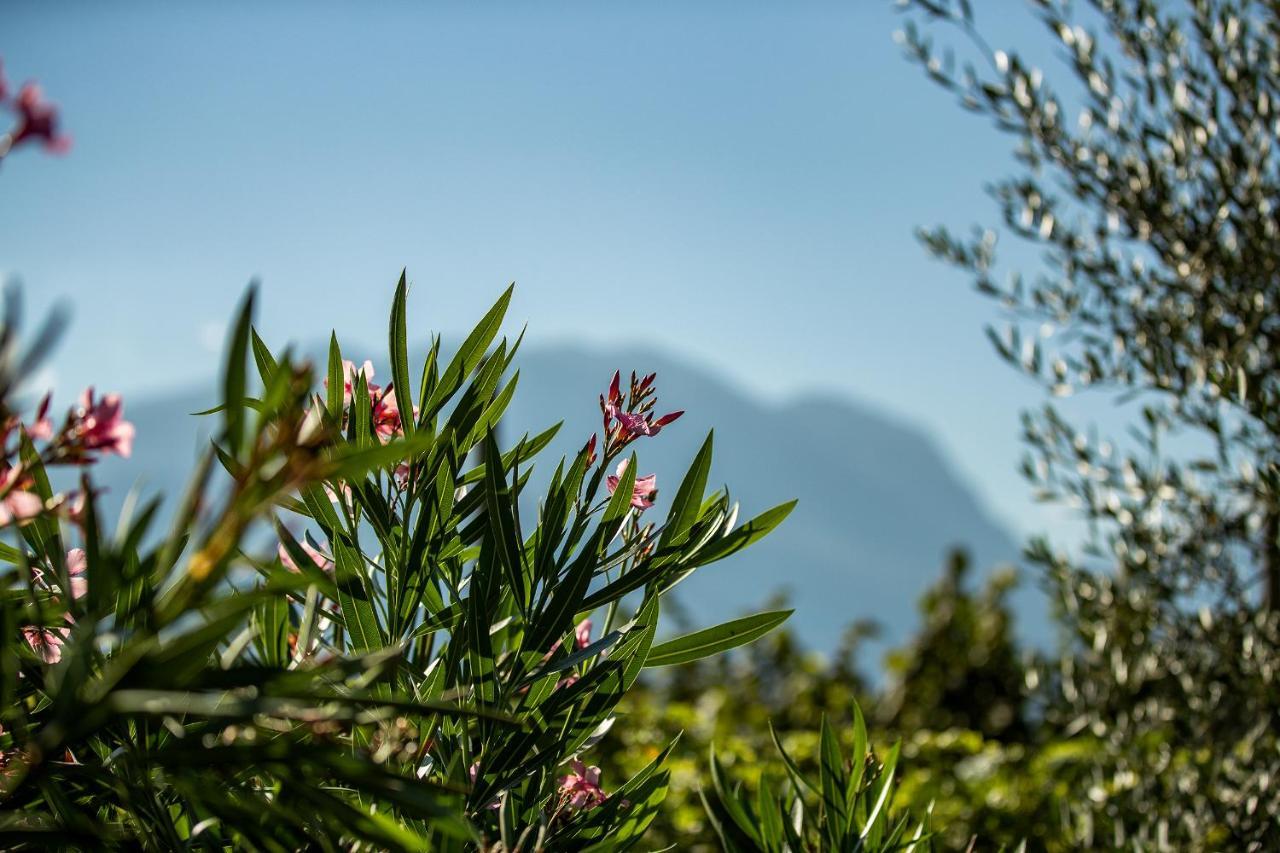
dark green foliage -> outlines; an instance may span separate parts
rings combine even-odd
[[[882,762],[869,750],[867,730],[860,709],[854,704],[850,753],[844,753],[836,733],[823,714],[819,737],[819,768],[815,778],[803,774],[775,736],[774,743],[786,772],[784,778],[760,777],[754,797],[739,784],[730,783],[712,748],[709,761],[710,791],[703,793],[703,804],[725,851],[789,851],[816,850],[911,851],[932,849],[928,821],[914,822],[908,814],[898,814],[893,807],[900,744],[894,744]]]
[[[943,849],[963,848],[975,834],[991,844],[1051,836],[1063,831],[1054,797],[1074,795],[1082,776],[1071,757],[1086,746],[1083,738],[1061,738],[1038,724],[1032,708],[1039,693],[1031,687],[1036,661],[1016,645],[1008,596],[1015,585],[1009,573],[997,573],[979,590],[970,589],[963,553],[951,557],[943,577],[920,598],[921,627],[910,641],[891,652],[884,684],[872,684],[853,664],[860,643],[875,631],[868,624],[851,625],[845,646],[829,661],[800,647],[785,628],[736,654],[674,668],[662,678],[643,681],[620,706],[620,735],[604,744],[606,773],[633,769],[648,750],[656,749],[684,729],[671,760],[674,780],[666,809],[651,833],[654,844],[678,843],[682,849],[716,849],[720,838],[701,806],[699,791],[715,790],[706,755],[714,744],[721,777],[731,776],[746,789],[781,799],[796,789],[790,768],[813,781],[822,773],[823,721],[847,754],[861,725],[882,756],[900,741],[902,758],[897,769],[894,821],[909,813],[916,822],[927,816],[934,834],[929,842]],[[755,796],[751,796],[751,813],[764,820]],[[858,705],[868,710],[865,725],[853,711]]]

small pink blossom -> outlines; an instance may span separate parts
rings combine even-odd
[[[663,428],[683,415],[684,411],[675,411],[651,420],[650,413],[656,402],[654,387],[655,374],[651,373],[639,380],[632,372],[629,390],[625,396],[622,391],[620,372],[615,371],[606,394],[600,395],[600,407],[602,412],[606,458],[610,457],[631,442],[640,437],[656,436]]]
[[[11,137],[10,146],[15,148],[27,141],[40,141],[48,151],[55,153],[64,153],[69,150],[71,143],[70,137],[58,131],[59,118],[56,107],[45,99],[39,85],[29,82],[22,86],[14,103],[19,115],[19,122]]]
[[[403,432],[402,415],[394,386],[386,388],[372,382],[375,374],[371,361],[366,360],[358,369],[353,361],[343,360],[344,384],[344,409],[350,407],[355,387],[362,376],[365,380],[371,404],[371,418],[374,431],[384,442]],[[418,409],[414,406],[414,417]],[[325,382],[326,388],[329,382],[326,378]]]
[[[411,466],[409,462],[399,462],[393,472],[394,477],[397,487],[403,490],[408,488],[412,471]]]
[[[590,645],[591,641],[592,623],[591,618],[585,618],[575,628],[575,639],[578,649],[583,649]]]
[[[48,416],[51,400],[51,394],[46,394],[41,400],[37,408],[35,419],[27,428],[28,435],[32,440],[43,441],[50,439],[53,434],[53,424]]]
[[[27,485],[25,475],[20,466],[0,468],[0,494],[4,494],[0,501],[0,526],[25,522],[41,514],[45,508],[44,501],[37,495],[23,488]]]
[[[592,622],[589,617],[580,621],[573,631],[575,636],[574,643],[576,648],[580,650],[588,647],[591,643]],[[578,672],[571,672],[556,683],[556,690],[570,687],[580,679]],[[553,645],[544,660],[549,659],[562,645],[558,639]]]
[[[575,759],[572,763],[572,772],[561,779],[560,791],[566,805],[572,808],[583,810],[593,808],[604,803],[608,797],[599,784],[600,768],[595,766],[586,767],[581,761]]]
[[[576,649],[581,649],[590,645],[591,640],[592,622],[590,618],[585,618],[575,626],[574,631],[575,638],[574,641]],[[552,655],[562,647],[561,640],[557,639],[552,645],[543,660],[549,660]]]
[[[657,492],[656,481],[656,474],[651,474],[643,477],[637,477],[634,483],[631,506],[642,511],[652,506]],[[615,475],[608,476],[606,480],[608,490],[611,495],[615,492],[625,471],[629,460],[624,459],[618,464]]]
[[[57,663],[61,660],[64,641],[69,635],[69,628],[48,629],[31,626],[23,626],[22,632],[25,639],[35,653],[44,663],[52,665]]]
[[[401,417],[394,388],[383,393],[379,393],[373,403],[372,417],[373,427],[376,434],[385,441],[392,438],[402,431]]]
[[[373,385],[374,371],[371,361],[367,360],[358,368],[352,360],[343,360],[344,388],[344,407],[349,406],[359,377],[363,376],[372,395],[378,386]],[[325,379],[323,384],[327,387],[329,380]]]
[[[319,549],[314,547],[304,538],[297,543],[317,567],[326,572],[332,571],[334,567],[333,559]],[[291,571],[298,572],[299,568],[290,555],[284,544],[280,543],[278,547],[278,555],[282,564]]]
[[[130,456],[135,433],[134,425],[123,418],[123,402],[118,394],[108,394],[95,402],[94,391],[91,386],[82,393],[78,408],[72,412],[72,423],[68,438],[76,450],[89,453],[100,452],[107,454],[114,453],[126,458]]]
[[[617,415],[617,419],[621,427],[632,437],[646,436],[647,437],[656,436],[664,426],[678,419],[685,413],[681,410],[669,413],[651,422],[642,415],[623,412]]]
[[[73,548],[67,552],[65,562],[69,577],[71,596],[78,599],[87,592],[87,580],[84,576],[87,566],[87,556],[85,550],[81,548]]]

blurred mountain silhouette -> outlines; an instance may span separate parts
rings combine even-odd
[[[711,487],[726,485],[741,507],[740,520],[792,497],[800,499],[797,508],[781,528],[749,550],[697,572],[676,590],[684,610],[699,626],[759,609],[774,595],[782,591],[798,610],[789,623],[804,641],[825,652],[835,648],[845,627],[855,619],[872,618],[884,627],[882,638],[866,654],[903,639],[915,624],[916,599],[938,575],[948,550],[962,545],[980,568],[1016,559],[1019,549],[1013,537],[996,523],[922,430],[866,406],[834,398],[806,397],[774,405],[763,403],[708,372],[665,355],[636,349],[594,350],[565,346],[523,349],[516,361],[521,379],[500,435],[505,447],[524,432],[537,432],[563,418],[565,422],[552,446],[542,454],[533,483],[536,495],[560,456],[574,454],[601,424],[597,400],[615,370],[658,371],[659,412],[685,408],[687,415],[657,436],[635,442],[641,474],[657,473],[660,498],[652,511],[659,519],[708,429],[716,427]],[[171,499],[179,495],[198,451],[216,422],[188,414],[211,406],[214,393],[191,389],[128,402],[126,412],[138,429],[133,459],[105,461],[98,472],[110,518],[136,483],[144,496],[159,490]],[[1023,588],[1019,605],[1023,636],[1037,642],[1044,602],[1036,591]],[[378,380],[387,382],[389,371],[378,369]],[[347,357],[364,356],[352,348]]]

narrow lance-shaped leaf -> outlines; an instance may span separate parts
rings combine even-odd
[[[656,645],[651,649],[646,663],[647,667],[676,665],[690,662],[740,646],[758,639],[785,621],[795,611],[787,610],[760,613],[734,620]]]
[[[481,360],[487,348],[497,334],[509,304],[514,285],[510,285],[464,342],[440,377],[435,389],[420,413],[420,418],[428,422],[460,387],[465,379]]]
[[[702,501],[710,468],[713,442],[713,432],[709,432],[680,485],[669,511],[665,527],[659,541],[659,548],[680,542],[695,520]]]
[[[332,332],[329,346],[327,370],[327,408],[332,418],[340,423],[345,399],[345,380],[342,353],[337,339],[336,332]]]
[[[406,274],[403,270],[395,294],[389,325],[389,352],[395,396],[401,411],[401,423],[406,437],[411,437],[416,426],[413,414],[414,396],[409,380],[407,346],[406,293]]]
[[[697,552],[696,561],[697,565],[705,565],[729,556],[746,548],[767,535],[787,518],[798,501],[792,500],[767,510],[724,536],[711,542]]]
[[[228,347],[223,375],[224,437],[226,446],[233,457],[239,457],[245,434],[245,402],[247,382],[247,367],[251,322],[257,288],[251,286],[243,299]]]

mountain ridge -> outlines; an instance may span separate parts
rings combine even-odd
[[[758,609],[781,590],[798,610],[790,625],[806,643],[822,651],[834,650],[847,623],[871,617],[883,624],[883,636],[868,648],[868,656],[902,640],[916,624],[915,605],[920,593],[937,578],[950,547],[965,547],[979,568],[1017,559],[1019,548],[956,470],[926,429],[869,405],[809,391],[783,401],[760,400],[710,370],[667,354],[630,346],[606,348],[559,344],[523,347],[517,361],[521,379],[503,424],[505,441],[563,420],[559,434],[541,458],[542,462],[575,453],[600,425],[598,398],[615,370],[658,373],[659,410],[685,409],[686,415],[657,436],[635,442],[642,473],[658,474],[658,514],[708,431],[715,426],[715,451],[710,483],[727,485],[744,518],[794,497],[800,502],[785,524],[750,550],[692,575],[678,590],[683,610],[703,625]],[[117,509],[137,476],[147,481],[143,492],[163,491],[172,498],[214,423],[188,414],[209,407],[214,383],[196,387],[128,401],[127,413],[138,429],[135,458],[104,463],[100,476],[108,489],[107,510]],[[1027,618],[1042,601],[1023,590],[1018,603],[1027,635]],[[352,359],[363,351],[343,348]]]

